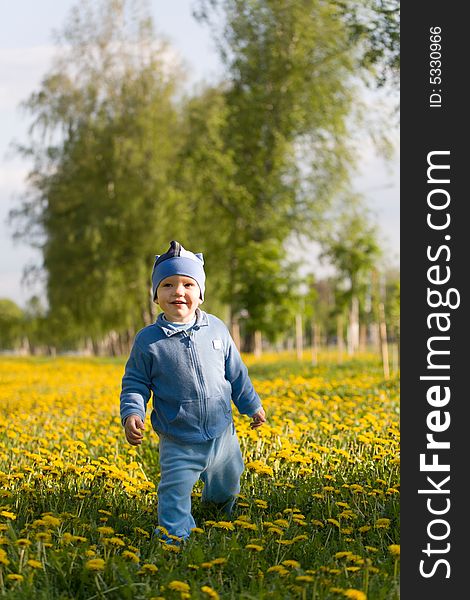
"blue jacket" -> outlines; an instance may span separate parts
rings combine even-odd
[[[252,416],[261,408],[261,401],[252,384],[246,367],[224,323],[216,317],[197,309],[195,325],[187,331],[174,329],[168,326],[160,313],[155,323],[144,328],[137,333],[123,376],[120,400],[120,412],[122,423],[131,414],[139,415],[144,421],[148,400],[153,392],[153,409],[151,415],[152,428],[181,442],[200,442],[219,437],[232,421],[231,399],[241,414]]]

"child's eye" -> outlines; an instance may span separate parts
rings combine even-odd
[[[192,287],[194,284],[191,282],[189,282],[185,284],[185,287]]]
[[[171,287],[171,284],[169,283],[165,283],[164,282],[163,287]]]

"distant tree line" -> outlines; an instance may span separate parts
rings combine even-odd
[[[351,329],[363,319],[372,301],[373,273],[377,272],[380,254],[376,231],[361,201],[347,193],[356,158],[352,129],[358,126],[359,82],[372,86],[396,85],[398,62],[398,1],[386,1],[254,0],[199,0],[194,16],[211,28],[225,66],[225,75],[218,84],[201,86],[191,94],[183,90],[184,74],[166,42],[155,35],[152,18],[142,2],[127,0],[79,2],[57,38],[58,54],[38,89],[23,104],[33,117],[29,140],[17,150],[32,161],[27,194],[11,216],[16,236],[40,249],[43,261],[32,274],[43,278],[48,306],[41,306],[35,299],[21,315],[13,305],[2,300],[2,345],[22,342],[59,349],[85,347],[95,352],[125,352],[136,331],[153,320],[156,312],[150,296],[150,272],[155,254],[165,251],[171,238],[179,240],[186,247],[205,254],[208,279],[205,308],[225,318],[248,351],[260,336],[273,343],[288,335],[298,314],[306,314],[302,327],[308,338],[314,330],[306,324],[332,318],[343,314]],[[320,302],[322,282],[306,284],[298,275],[302,240],[317,241],[338,275],[326,285],[334,296],[333,306]]]

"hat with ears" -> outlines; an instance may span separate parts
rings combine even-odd
[[[156,300],[158,285],[166,278],[175,275],[181,275],[193,278],[197,283],[200,289],[200,298],[204,301],[205,281],[204,261],[202,253],[193,253],[184,249],[182,245],[176,241],[171,241],[170,246],[167,252],[161,255],[156,255],[152,273],[152,286],[153,300]]]

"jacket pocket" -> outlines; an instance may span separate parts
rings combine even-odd
[[[201,423],[203,418],[201,402],[199,399],[194,399],[189,401],[183,401],[180,406],[176,416],[168,421],[169,433],[172,434],[184,433],[186,434],[199,433],[201,430]]]

